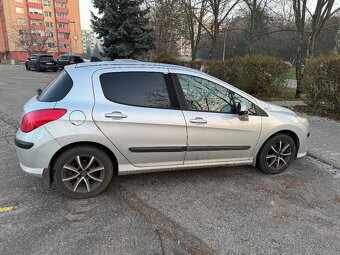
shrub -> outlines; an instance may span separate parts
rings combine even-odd
[[[305,68],[303,74],[302,89],[306,96],[305,98],[306,102],[313,110],[317,112],[324,113],[330,112],[331,113],[340,114],[340,56],[323,56],[315,58],[309,59],[306,63]]]
[[[200,70],[229,83],[253,95],[266,98],[279,96],[283,93],[284,87],[284,77],[289,67],[285,65],[284,61],[278,58],[258,55],[253,55],[251,56],[239,57],[230,59],[225,61],[199,61],[187,62],[169,58],[157,59],[156,61],[165,63],[174,64],[185,66]]]

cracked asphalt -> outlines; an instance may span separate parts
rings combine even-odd
[[[49,189],[44,187],[40,180],[26,175],[20,169],[13,141],[23,103],[34,95],[36,89],[44,87],[47,82],[55,77],[54,73],[39,73],[26,71],[23,67],[0,65],[0,208],[11,208],[0,212],[0,254],[6,254],[184,254],[340,254],[340,177],[338,170],[313,158],[308,157],[295,161],[287,171],[279,175],[268,176],[251,167],[235,167],[167,172],[115,177],[108,190],[98,197],[82,200],[71,200],[60,195],[55,188]],[[335,134],[335,138],[340,142],[340,134]]]

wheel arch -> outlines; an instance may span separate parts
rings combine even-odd
[[[53,156],[50,161],[47,169],[44,169],[43,178],[45,179],[44,182],[50,187],[53,181],[53,175],[52,170],[56,159],[65,151],[73,147],[83,145],[93,146],[98,148],[106,152],[110,157],[112,161],[114,174],[118,174],[118,162],[117,158],[113,152],[107,147],[104,145],[94,142],[86,141],[82,141],[80,142],[76,142],[68,144],[59,149]]]
[[[285,129],[286,130],[281,130],[276,132],[271,135],[264,141],[259,150],[258,150],[255,159],[256,157],[256,161],[258,160],[258,156],[260,152],[263,147],[267,142],[268,140],[277,135],[281,134],[285,134],[291,137],[293,140],[295,144],[296,148],[296,152],[294,156],[295,159],[299,150],[300,145],[300,141],[298,136],[295,132],[291,130]]]

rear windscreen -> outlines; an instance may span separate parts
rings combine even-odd
[[[68,73],[64,70],[65,71],[62,71],[60,75],[47,86],[42,93],[38,98],[39,101],[48,102],[54,102],[62,100],[69,92],[73,86],[73,82],[71,78]]]
[[[51,56],[42,56],[38,59],[43,60],[51,60],[54,58]]]

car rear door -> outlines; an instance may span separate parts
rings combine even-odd
[[[255,105],[245,98],[235,93],[221,84],[209,80],[204,77],[193,76],[189,73],[187,74],[176,74],[174,78],[183,106],[183,112],[186,120],[188,136],[187,152],[185,160],[185,164],[209,163],[228,162],[240,162],[249,160],[253,149],[257,143],[261,130],[261,116],[256,115],[256,109]],[[242,101],[248,105],[250,113],[247,120],[241,119],[236,112],[236,103]]]
[[[93,111],[93,118],[97,126],[129,161],[133,165],[143,167],[178,165],[182,165],[185,157],[186,135],[186,123],[182,112],[179,108],[167,69],[151,68],[132,68],[112,68],[99,70],[93,74],[93,83],[95,95],[95,105]]]

